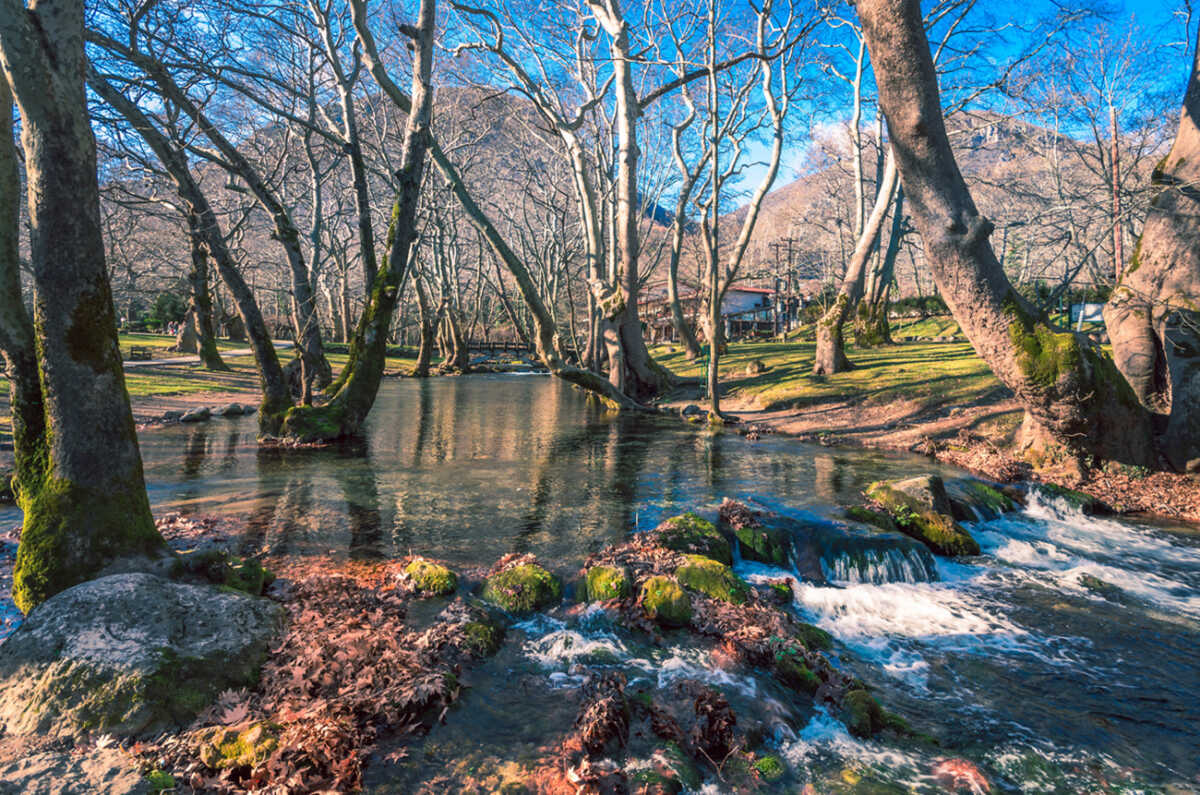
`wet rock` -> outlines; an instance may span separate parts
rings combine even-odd
[[[185,412],[177,410],[171,410],[164,412],[161,416],[161,420],[164,422],[177,422],[181,420]]]
[[[691,599],[675,580],[661,575],[648,578],[641,587],[639,600],[648,617],[667,627],[682,627],[690,623],[692,615]]]
[[[1078,510],[1087,515],[1095,515],[1111,513],[1111,509],[1101,501],[1087,494],[1051,483],[1037,483],[1032,487],[1037,491],[1051,498],[1063,501],[1069,506]]]
[[[870,737],[882,730],[885,725],[884,711],[877,701],[866,691],[861,689],[851,691],[845,695],[842,704],[843,711],[842,716],[849,732],[856,737],[863,738]]]
[[[219,416],[226,417],[231,417],[242,416],[245,412],[244,408],[241,404],[234,402],[218,409],[214,412]]]
[[[186,722],[223,690],[253,685],[281,621],[281,607],[266,600],[208,586],[179,583],[148,574],[134,573],[108,576],[69,588],[37,607],[0,648],[0,726],[13,735],[37,733],[53,736],[76,736],[86,732],[104,732],[124,736],[157,732]]]
[[[1016,509],[1016,502],[993,485],[974,478],[953,478],[945,482],[945,489],[951,505],[952,515],[957,521],[970,521],[994,519],[1002,514]]]
[[[856,522],[870,525],[882,530],[892,532],[900,532],[890,515],[881,511],[876,511],[863,506],[853,506],[846,509],[844,513],[846,518]]]
[[[81,793],[104,793],[108,795],[148,795],[155,790],[150,781],[139,773],[138,763],[127,753],[118,748],[94,748],[88,751],[38,753],[0,764],[0,795],[77,795]]]
[[[933,553],[946,556],[975,555],[980,553],[979,545],[953,517],[950,501],[941,478],[937,476],[924,476],[901,481],[873,483],[867,490],[867,496],[887,511],[900,531],[923,542]]]
[[[529,613],[557,603],[562,597],[562,584],[559,578],[535,563],[525,563],[511,567],[492,575],[485,580],[481,595],[483,599],[513,613]]]
[[[705,412],[697,405],[693,404],[688,404],[681,409],[680,414],[685,417],[701,415]]]
[[[473,599],[457,598],[437,616],[437,622],[428,632],[439,634],[440,638],[429,638],[431,647],[439,648],[448,645],[475,659],[480,659],[493,655],[501,648],[506,632],[504,624],[497,615],[484,604]]]
[[[693,513],[686,513],[666,520],[653,530],[657,544],[674,551],[700,555],[728,565],[732,565],[732,554],[730,544],[716,529],[713,523]]]
[[[630,596],[632,592],[630,580],[625,570],[617,566],[603,565],[591,566],[587,571],[585,581],[586,592],[583,597],[589,601],[604,601],[612,599],[622,599]]]
[[[457,575],[447,567],[424,558],[417,557],[412,560],[404,567],[403,572],[407,579],[417,590],[430,595],[445,596],[454,592],[457,587]]]
[[[808,665],[802,649],[790,645],[776,650],[774,672],[777,678],[785,685],[794,690],[812,695],[816,693],[822,682]]]
[[[1111,583],[1087,573],[1081,573],[1078,577],[1079,584],[1085,589],[1106,600],[1119,603],[1125,601],[1126,595],[1123,589]]]
[[[685,587],[714,599],[734,604],[741,604],[746,601],[749,590],[748,586],[737,576],[729,566],[706,557],[695,555],[686,555],[687,563],[676,570],[675,575],[678,582]]]
[[[198,407],[187,411],[181,416],[179,421],[185,423],[194,423],[206,421],[211,418],[211,410],[207,407]]]
[[[261,595],[275,580],[275,574],[265,567],[256,559],[234,557],[217,545],[207,545],[179,552],[172,566],[171,575],[178,577],[197,577],[217,585],[222,585],[255,596]]]

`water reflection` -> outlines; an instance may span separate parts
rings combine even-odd
[[[146,432],[141,440],[150,497],[156,512],[232,515],[245,520],[244,552],[340,554],[361,557],[433,554],[460,563],[483,563],[509,552],[530,552],[567,565],[636,528],[650,527],[666,515],[729,497],[768,494],[796,507],[850,500],[871,480],[912,471],[914,458],[857,453],[835,457],[823,449],[770,438],[757,442],[655,416],[616,417],[598,410],[568,385],[545,377],[474,376],[385,382],[361,441],[331,449],[279,450],[255,445],[255,417],[217,418],[198,426],[178,425]]]

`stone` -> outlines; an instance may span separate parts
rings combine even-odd
[[[174,410],[165,411],[161,416],[161,420],[164,422],[177,422],[181,420],[184,415],[184,411]]]
[[[692,615],[691,599],[677,582],[665,576],[658,575],[649,578],[642,584],[639,599],[648,617],[667,627],[681,627],[690,623]]]
[[[733,530],[738,543],[739,551],[743,559],[773,565],[779,567],[788,567],[789,558],[787,534],[779,528],[743,526]]]
[[[453,593],[457,587],[457,575],[447,567],[424,558],[414,558],[404,567],[404,573],[409,580],[416,589],[429,595],[444,596]]]
[[[186,411],[180,418],[180,422],[187,423],[193,423],[206,421],[210,419],[211,415],[211,410],[207,407],[199,407]]]
[[[604,601],[614,599],[622,599],[631,595],[631,583],[625,570],[617,566],[603,565],[596,565],[587,570],[585,581],[586,592],[585,597],[588,601]]]
[[[686,563],[678,568],[675,573],[677,581],[685,587],[714,599],[740,605],[746,601],[749,590],[748,586],[732,571],[731,567],[706,557],[695,555],[686,555]]]
[[[1016,509],[1017,505],[1013,499],[999,490],[996,486],[974,478],[951,478],[944,483],[951,507],[953,517],[959,521],[991,520],[1002,514]]]
[[[0,727],[12,735],[39,734],[55,737],[74,737],[90,732],[128,736],[153,734],[185,723],[224,690],[253,686],[283,618],[280,605],[228,589],[175,582],[146,573],[126,573],[91,580],[61,592],[34,609],[24,622],[0,647]]]
[[[245,412],[243,406],[240,404],[235,402],[227,405],[216,410],[216,415],[224,417],[231,417],[242,416]]]
[[[0,795],[76,795],[80,793],[104,793],[108,795],[148,795],[154,791],[150,781],[141,775],[137,761],[124,751],[115,747],[92,749],[84,752],[58,751],[33,754],[0,764]]]
[[[668,519],[659,524],[653,532],[657,543],[667,549],[678,552],[696,554],[711,558],[727,565],[732,565],[732,552],[730,544],[717,530],[713,523],[693,513],[686,513]]]
[[[278,746],[279,725],[266,722],[256,722],[245,728],[235,727],[215,727],[202,731],[196,739],[196,754],[207,767],[216,770],[243,767],[253,768],[265,761]]]
[[[1189,473],[1200,473],[1200,458],[1194,458],[1186,462],[1186,471]]]
[[[560,579],[535,563],[527,563],[508,568],[485,579],[481,595],[483,599],[512,613],[529,613],[557,603],[562,597],[562,585]]]
[[[1111,509],[1101,501],[1085,493],[1054,484],[1048,483],[1037,483],[1033,487],[1044,495],[1061,500],[1086,515],[1094,515],[1112,513]]]
[[[922,542],[935,554],[946,556],[979,555],[981,550],[977,542],[953,517],[953,509],[940,476],[930,475],[899,481],[873,483],[867,490],[866,495],[885,509],[901,532]]]
[[[688,404],[682,408],[680,412],[682,416],[687,417],[700,415],[704,413],[702,409],[697,404]]]

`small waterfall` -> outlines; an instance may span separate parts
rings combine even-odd
[[[836,552],[821,557],[821,567],[826,579],[859,584],[914,583],[934,582],[938,579],[936,566],[931,554],[925,548],[909,547],[910,548],[871,549]]]

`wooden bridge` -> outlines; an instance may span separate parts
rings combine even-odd
[[[468,350],[478,352],[488,353],[492,354],[497,353],[525,353],[532,354],[534,351],[532,346],[520,341],[508,342],[486,341],[470,341],[468,344]]]

